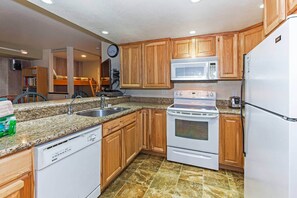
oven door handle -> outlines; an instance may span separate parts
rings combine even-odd
[[[197,118],[206,119],[204,118],[209,119],[213,119],[218,117],[219,115],[220,114],[206,115],[195,115],[195,114],[193,115],[192,113],[188,114],[179,113],[175,113],[168,111],[167,110],[168,115],[177,116],[186,117]]]

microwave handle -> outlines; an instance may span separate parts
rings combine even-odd
[[[191,114],[193,113],[188,114],[180,113],[175,113],[168,111],[167,110],[168,115],[177,116],[183,117],[198,118],[208,118],[213,119],[218,117],[219,115],[220,114],[210,115],[212,116],[206,115],[202,115],[204,116],[198,115],[193,114],[195,115]]]

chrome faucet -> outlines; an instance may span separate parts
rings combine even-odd
[[[68,115],[72,115],[73,114],[73,110],[72,105],[76,98],[82,98],[82,96],[78,95],[77,96],[73,98],[73,99],[70,103],[68,107],[68,112],[67,113]]]
[[[101,95],[100,100],[100,108],[103,109],[106,107],[105,100],[105,96],[103,95]]]

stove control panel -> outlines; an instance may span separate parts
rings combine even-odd
[[[210,91],[193,90],[179,90],[174,92],[174,98],[191,99],[204,99],[215,100],[216,98],[216,92]]]

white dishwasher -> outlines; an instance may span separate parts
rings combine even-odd
[[[102,125],[85,130],[35,147],[35,184],[36,182],[35,192],[36,198],[97,198],[100,194],[100,173],[101,151]]]

